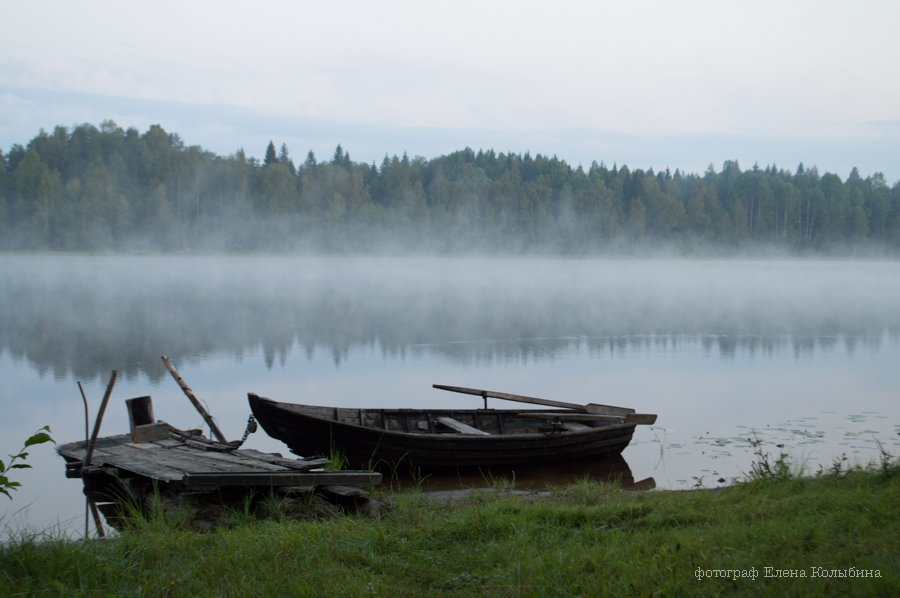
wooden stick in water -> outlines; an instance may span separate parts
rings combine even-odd
[[[88,444],[85,458],[82,464],[82,468],[88,467],[91,458],[107,404],[116,380],[118,371],[114,369],[112,373],[99,409],[92,434]]]
[[[167,356],[163,355],[162,359],[170,372],[185,394],[209,426],[212,433],[220,442],[224,443],[228,442],[223,434],[213,420],[212,416],[204,408],[191,389],[181,377]]]

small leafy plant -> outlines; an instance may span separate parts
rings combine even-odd
[[[769,454],[762,449],[762,441],[754,434],[753,438],[746,439],[754,449],[755,460],[751,465],[751,471],[747,476],[750,481],[784,481],[788,480],[792,477],[789,454],[783,451],[779,455],[777,459],[771,462]],[[783,448],[783,445],[777,444],[777,448]]]
[[[49,436],[50,430],[49,426],[44,426],[26,440],[23,447],[18,453],[9,455],[10,459],[8,463],[0,460],[0,493],[4,494],[11,500],[12,496],[10,491],[17,490],[21,485],[20,483],[9,479],[8,474],[9,470],[31,468],[31,465],[19,461],[25,461],[29,454],[26,450],[29,447],[49,442],[56,442]]]

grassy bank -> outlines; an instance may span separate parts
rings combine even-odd
[[[801,479],[777,470],[762,473],[753,481],[717,491],[625,493],[613,486],[584,482],[558,490],[552,498],[512,496],[500,490],[473,494],[466,502],[446,503],[415,494],[397,497],[395,507],[378,518],[350,515],[303,521],[236,519],[235,524],[210,533],[186,530],[160,516],[114,538],[83,542],[41,537],[20,537],[0,550],[0,596],[576,596],[743,595],[754,596],[882,596],[894,594],[900,585],[900,468],[884,465],[864,471],[839,471]]]

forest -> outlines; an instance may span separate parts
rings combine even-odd
[[[40,132],[24,146],[17,143],[0,156],[0,251],[125,252],[213,252],[284,251],[346,254],[395,253],[464,254],[468,253],[586,255],[669,251],[684,255],[753,251],[763,248],[793,254],[822,253],[846,255],[900,252],[900,181],[891,187],[879,172],[863,177],[855,167],[845,181],[833,173],[820,174],[814,166],[786,170],[772,165],[742,170],[737,161],[727,160],[718,171],[711,164],[704,174],[636,169],[602,163],[574,167],[556,157],[465,149],[434,158],[385,155],[380,165],[355,162],[339,144],[332,155],[321,160],[311,151],[297,164],[285,144],[269,143],[262,162],[240,150],[229,156],[216,155],[155,124],[143,133],[108,120],[97,126],[86,124]]]

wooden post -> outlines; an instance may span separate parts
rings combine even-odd
[[[152,424],[155,422],[152,403],[152,398],[149,396],[143,396],[125,400],[129,416],[130,433],[133,436],[137,426]]]
[[[211,416],[202,405],[191,389],[181,377],[170,361],[164,354],[161,358],[183,391],[209,426],[212,433],[220,442],[224,443],[228,442],[223,434],[214,422]]]
[[[97,507],[95,502],[89,498],[86,498],[88,505],[93,517],[95,523],[95,527],[100,538],[105,537],[105,533],[103,527]]]
[[[87,447],[89,440],[89,413],[88,402],[82,385],[80,381],[77,381],[77,385],[79,389],[83,401],[84,409],[85,446]],[[90,499],[86,497],[85,510],[85,540],[87,540],[89,536],[89,513]]]
[[[114,369],[112,373],[99,409],[92,434],[88,444],[85,458],[82,464],[82,469],[88,466],[91,458],[107,404],[116,380],[118,372]]]
[[[86,445],[89,440],[89,415],[88,402],[84,391],[81,382],[77,380],[77,384],[80,391],[81,396],[83,400],[84,408],[84,417],[85,439]]]

